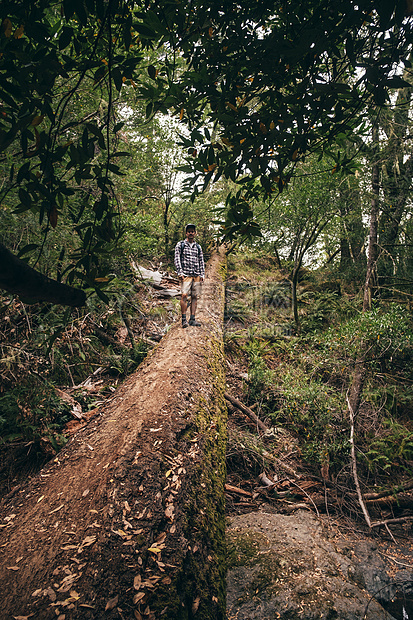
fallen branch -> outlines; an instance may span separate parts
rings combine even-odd
[[[105,344],[110,344],[122,350],[126,350],[130,351],[131,349],[128,347],[120,343],[113,337],[106,333],[105,331],[98,327],[94,327],[94,334]]]
[[[396,505],[400,509],[413,509],[413,500],[412,496],[407,494],[395,496],[387,496],[383,498],[377,499],[368,499],[364,496],[365,501],[366,505],[371,504],[377,507],[382,506],[386,507],[387,506]]]
[[[258,476],[259,480],[264,486],[268,488],[272,488],[276,486],[276,483],[271,480],[266,476],[265,471]]]
[[[244,490],[238,487],[233,486],[229,484],[225,484],[225,491],[230,492],[228,493],[233,493],[247,497],[252,497],[252,493]]]
[[[292,476],[297,479],[300,479],[300,475],[294,470],[286,463],[276,457],[275,457],[266,451],[263,451],[262,454],[263,457],[279,467]]]
[[[303,494],[307,497],[314,507],[318,518],[320,517],[320,515],[317,507],[315,503],[311,497],[305,490],[304,488],[293,481],[290,481],[290,483],[297,487]]]
[[[8,292],[19,296],[24,303],[45,302],[64,305],[72,307],[80,307],[85,305],[86,301],[86,294],[83,290],[75,288],[52,279],[42,274],[31,267],[25,262],[10,252],[4,245],[0,243],[0,288]]]
[[[413,565],[401,562],[392,556],[384,553],[379,550],[380,555],[391,560],[395,563],[401,566],[413,569]]]
[[[287,513],[289,514],[298,510],[304,510],[302,509],[311,510],[308,504],[304,503],[293,504],[289,503],[285,503],[283,506],[283,512]]]
[[[123,321],[127,330],[127,332],[133,349],[135,346],[135,341],[132,329],[130,320],[129,319],[126,315],[123,309],[124,308],[121,308],[120,313]]]
[[[157,332],[146,332],[146,337],[150,339],[152,340],[150,341],[160,342],[164,334]]]
[[[268,431],[269,429],[258,417],[252,410],[233,397],[226,391],[224,395],[227,401],[228,401],[235,407],[241,411],[246,415],[256,424],[258,428],[264,432]]]
[[[371,529],[371,519],[363,499],[359,482],[357,471],[357,464],[355,451],[354,432],[354,412],[353,407],[347,394],[346,398],[349,412],[351,430],[350,431],[351,458],[351,462],[353,477],[356,488],[359,503],[363,512],[367,524]]]
[[[409,515],[411,516],[406,516],[392,519],[388,519],[383,521],[375,522],[371,523],[371,528],[376,527],[385,526],[389,524],[401,523],[404,522],[409,521],[413,521],[413,515]]]
[[[405,484],[401,484],[391,489],[387,489],[382,491],[378,493],[367,493],[363,496],[365,500],[377,500],[382,498],[391,497],[400,493],[402,493],[413,488],[413,479],[411,481]]]

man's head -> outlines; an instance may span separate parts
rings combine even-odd
[[[188,241],[193,241],[196,235],[196,226],[193,224],[188,224],[185,229],[186,235],[186,239],[187,237]]]

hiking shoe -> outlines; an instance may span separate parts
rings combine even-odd
[[[189,325],[192,326],[201,326],[201,323],[199,322],[195,319],[190,319],[189,321]]]
[[[183,319],[182,322],[182,328],[187,328],[188,326],[188,321],[185,319]]]

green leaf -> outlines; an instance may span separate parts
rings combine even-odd
[[[123,175],[123,174],[118,166],[114,164],[110,163],[108,165],[108,169],[112,172],[117,175]]]
[[[16,180],[19,185],[21,183],[23,179],[29,179],[30,163],[31,162],[25,162],[20,168],[17,174],[17,178]]]
[[[71,20],[70,19],[74,14],[75,9],[74,4],[71,0],[63,0],[63,9],[64,15],[67,21]]]
[[[411,88],[411,84],[399,76],[395,76],[390,78],[385,82],[386,87],[399,89],[404,88]]]
[[[60,50],[64,49],[68,46],[71,41],[73,32],[72,28],[68,27],[69,26],[64,26],[62,30],[62,32],[59,38],[59,48]]]
[[[97,295],[104,303],[109,304],[110,302],[109,297],[99,288],[95,287],[95,291]]]
[[[145,112],[146,116],[146,118],[150,118],[151,115],[153,111],[153,103],[152,101],[147,104]]]
[[[116,89],[120,92],[123,83],[122,80],[122,74],[119,68],[115,67],[112,71],[112,77],[114,81]]]
[[[32,200],[30,194],[23,188],[19,188],[19,193],[18,191],[20,201],[25,207],[30,208],[32,205]]]
[[[156,77],[156,70],[155,66],[151,65],[149,65],[147,69],[149,77],[154,80]]]
[[[134,24],[134,28],[138,34],[139,34],[142,39],[146,39],[153,40],[157,39],[157,33],[151,28],[150,28],[143,24]]]
[[[87,14],[85,5],[83,1],[84,0],[71,0],[74,6],[74,9],[75,13],[79,20],[82,25],[86,25],[87,21]]]
[[[385,31],[390,25],[390,21],[394,11],[395,7],[395,2],[392,0],[378,0],[375,4],[375,8],[378,13],[380,17],[380,27]]]
[[[40,247],[38,244],[28,244],[19,250],[19,251],[17,255],[20,258],[25,255]]]

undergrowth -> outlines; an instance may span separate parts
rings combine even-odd
[[[89,298],[84,308],[69,310],[49,304],[25,305],[15,298],[3,296],[0,306],[0,350],[1,372],[0,395],[0,444],[20,440],[45,442],[56,452],[67,440],[65,430],[67,423],[73,420],[71,399],[80,405],[83,413],[91,409],[116,387],[119,381],[135,370],[146,356],[149,348],[145,330],[162,331],[174,320],[175,310],[172,303],[159,310],[159,300],[154,298],[152,289],[141,284],[136,288],[131,281],[114,277],[105,290],[106,303],[95,295]],[[83,382],[90,377],[93,381],[84,388]],[[63,390],[68,398],[61,398]]]
[[[273,330],[269,329],[269,318],[264,303],[259,308],[247,306],[252,293],[246,287],[238,301],[234,293],[227,304],[230,308],[243,303],[242,322],[230,325],[225,338],[227,351],[248,361],[248,379],[244,381],[244,401],[251,406],[259,404],[257,409],[270,425],[287,429],[294,434],[299,442],[303,462],[317,474],[328,474],[332,479],[349,474],[350,428],[346,398],[352,379],[355,362],[361,351],[365,354],[366,375],[362,400],[356,420],[355,435],[360,472],[366,484],[388,484],[388,476],[395,480],[413,475],[413,372],[410,361],[413,353],[413,320],[404,303],[376,301],[371,312],[362,312],[360,298],[333,291],[318,290],[314,281],[310,290],[304,288],[299,292],[300,334],[275,328],[289,323],[284,307],[279,313],[273,307]]]

